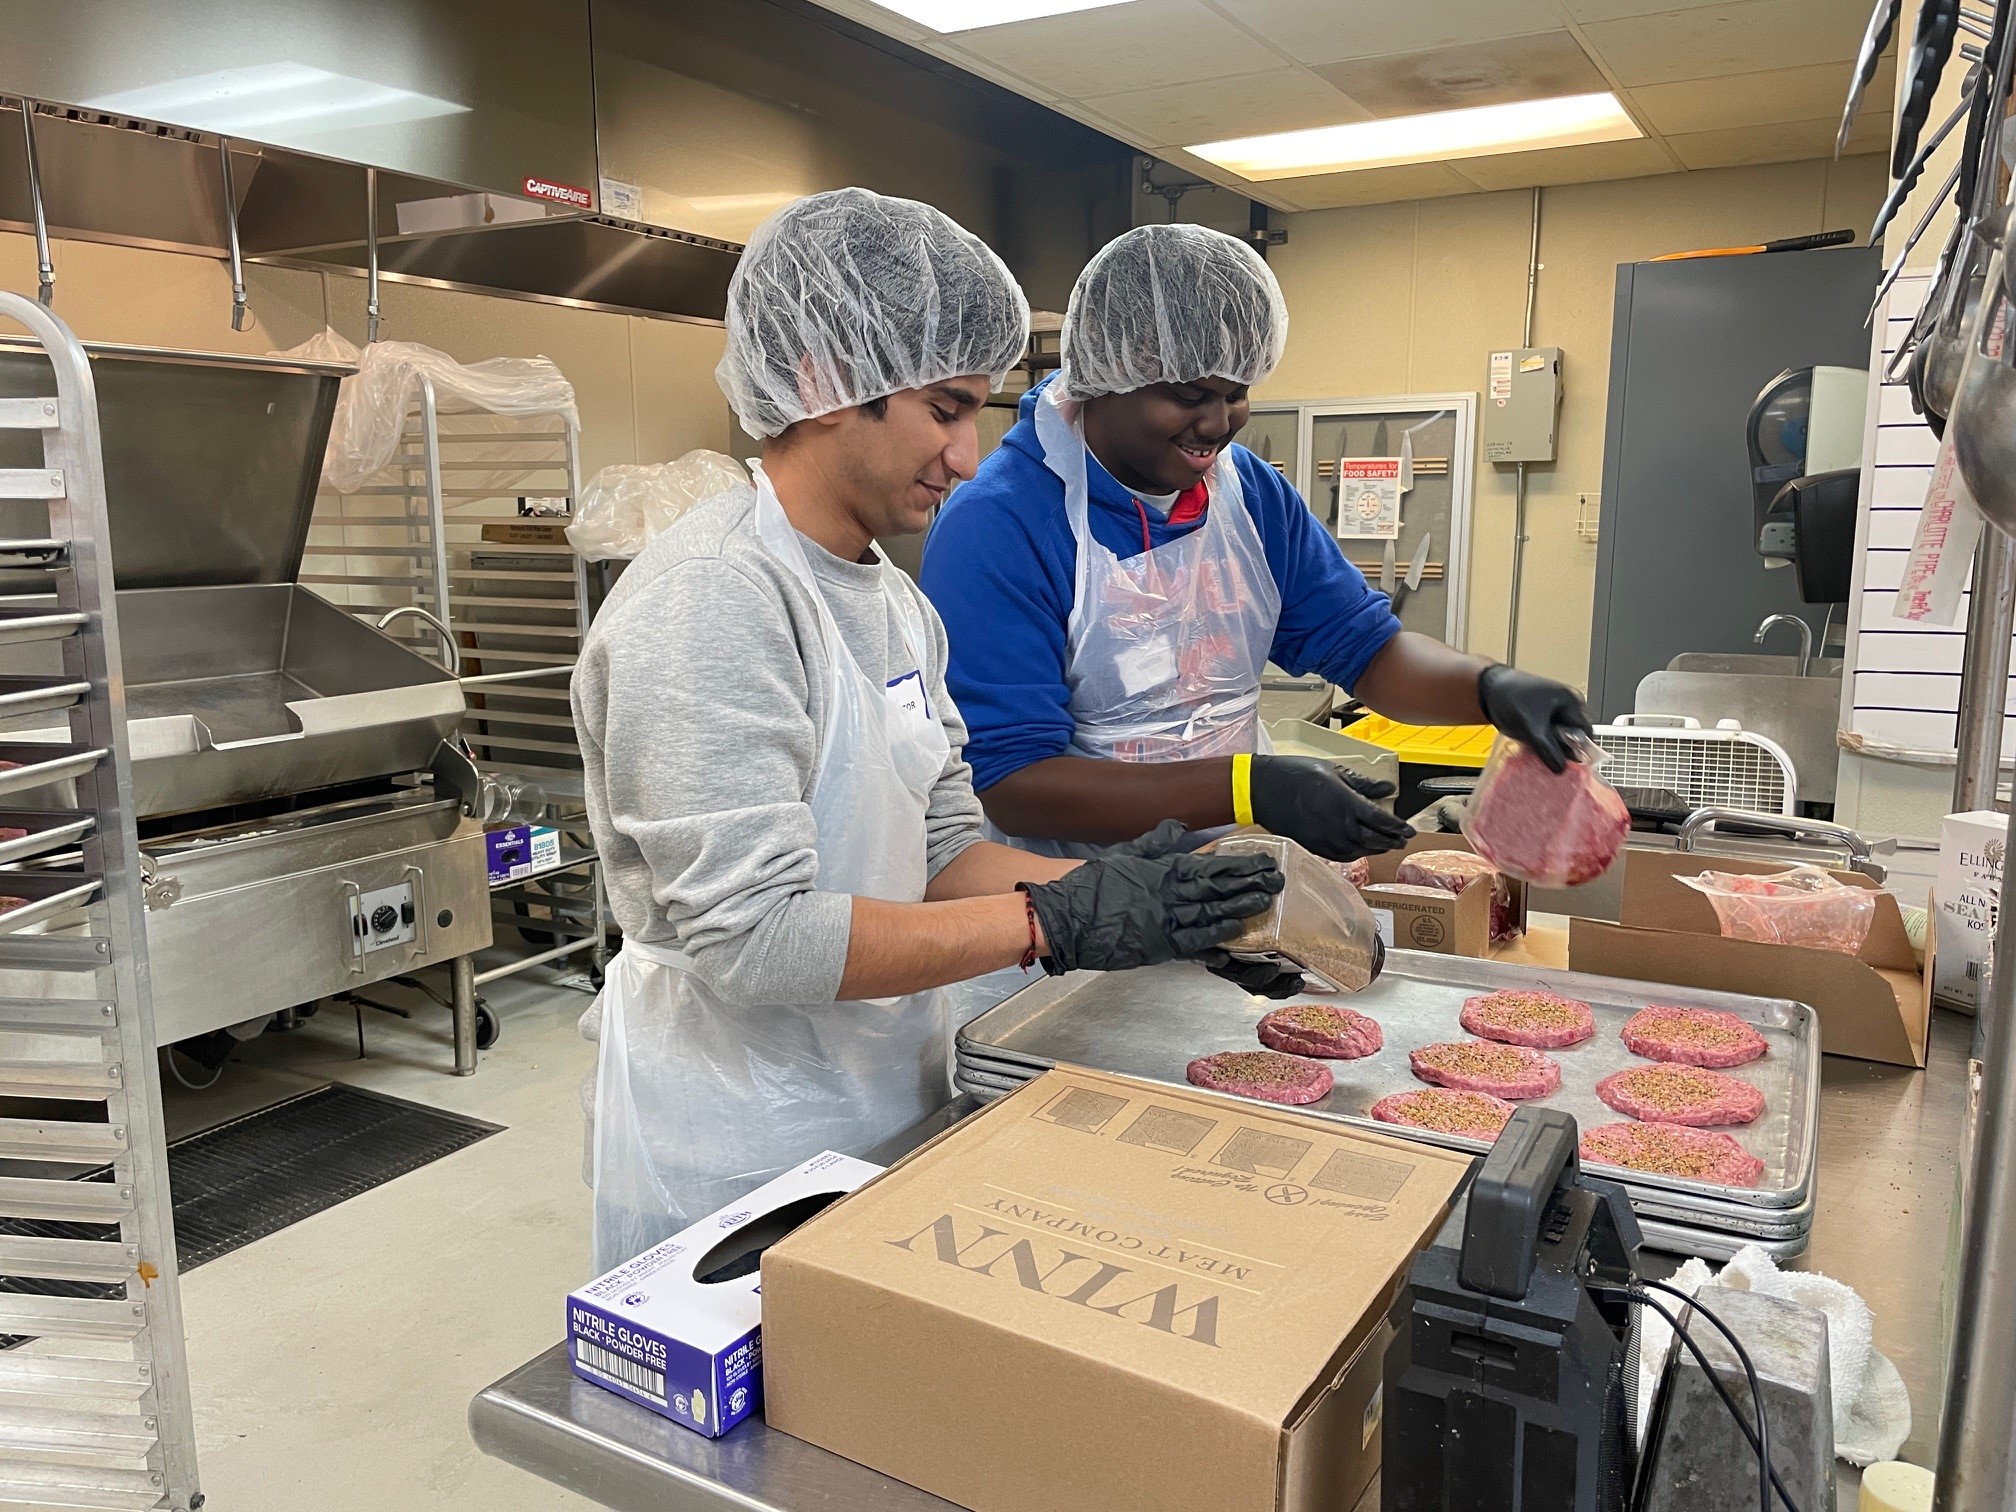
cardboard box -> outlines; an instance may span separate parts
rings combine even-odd
[[[1787,863],[1685,853],[1629,849],[1619,925],[1581,918],[1571,919],[1569,965],[1574,971],[1797,1000],[1813,1006],[1819,1018],[1824,1053],[1915,1067],[1924,1066],[1931,1000],[1894,896],[1880,890],[1876,916],[1860,956],[1813,948],[1759,943],[1723,938],[1710,901],[1675,879],[1709,870],[1755,875],[1783,871]],[[1872,889],[1875,883],[1856,872],[1831,872],[1838,880]]]
[[[763,1262],[769,1424],[978,1512],[1330,1512],[1352,1505],[1376,1470],[1386,1315],[1410,1259],[1441,1222],[1470,1163],[1462,1156],[1248,1101],[1071,1068],[1050,1072],[960,1124],[771,1250]]]
[[[762,1398],[760,1256],[764,1247],[881,1171],[882,1167],[826,1151],[569,1295],[567,1303],[569,1358],[577,1375],[709,1437],[719,1437],[755,1411]]]
[[[2008,816],[1991,810],[1947,815],[1942,824],[1939,868],[1931,905],[1927,973],[1936,1003],[1971,1011],[1979,1005],[1981,971],[1991,952],[2007,842]]]
[[[519,879],[556,867],[560,860],[560,842],[557,830],[549,826],[519,825],[486,832],[488,879],[493,885]]]
[[[1489,889],[1474,886],[1459,894],[1440,893],[1440,901],[1415,889],[1396,889],[1397,870],[1408,855],[1425,850],[1473,850],[1461,834],[1418,834],[1401,849],[1368,858],[1372,882],[1362,893],[1378,919],[1382,937],[1389,947],[1480,958],[1491,955]],[[1514,916],[1523,930],[1527,915],[1527,888],[1516,879],[1509,879]]]

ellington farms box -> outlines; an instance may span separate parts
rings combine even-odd
[[[1465,1157],[1250,1100],[1060,1067],[968,1118],[769,1251],[763,1262],[768,1424],[978,1512],[1331,1512],[1354,1505],[1377,1470],[1387,1312],[1410,1260],[1440,1224],[1470,1163]]]
[[[1981,973],[1991,951],[2007,843],[2008,817],[1998,812],[1982,811],[1949,815],[1943,821],[1933,920],[1936,936],[1932,983],[1933,999],[1944,1005],[1969,1010],[1978,1007]]]
[[[763,1397],[760,1265],[764,1249],[810,1217],[880,1172],[880,1166],[826,1151],[569,1295],[567,1303],[569,1355],[575,1374],[710,1437],[719,1437],[756,1410]]]

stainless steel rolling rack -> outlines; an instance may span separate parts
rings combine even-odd
[[[570,675],[593,610],[587,568],[564,542],[516,539],[530,526],[568,517],[581,490],[578,435],[567,414],[501,415],[442,397],[431,379],[422,376],[399,448],[381,479],[348,494],[326,488],[316,501],[302,580],[351,612],[389,631],[397,624],[416,650],[439,650],[470,699],[463,733],[470,752],[486,773],[537,784],[548,800],[543,820],[562,832],[560,864],[492,886],[493,924],[516,930],[532,949],[483,971],[458,961],[457,996],[526,969],[586,953],[590,980],[600,986],[609,920],[600,866],[582,809],[580,766],[564,679]],[[498,1022],[478,999],[479,1048],[493,1042]],[[520,513],[527,506],[555,508],[553,517]]]
[[[0,1508],[169,1508],[187,1512],[200,1506],[147,959],[142,894],[94,378],[82,346],[59,318],[26,298],[0,291],[0,315],[26,328],[46,352],[55,374],[54,396],[0,400],[0,428],[41,433],[43,467],[0,470],[0,499],[47,502],[48,538],[0,540],[0,564],[46,569],[57,605],[0,612],[0,642],[43,639],[61,643],[61,677],[8,679],[10,692],[31,694],[0,713],[66,710],[72,740],[0,772],[4,796],[74,783],[75,807],[58,823],[52,810],[5,842],[0,893],[27,901],[0,912],[0,971],[20,980],[76,984],[72,993],[0,999],[0,1098],[83,1104],[83,1118],[0,1117],[0,1216],[93,1225],[117,1236],[98,1239],[0,1236],[0,1274],[89,1285],[98,1295],[79,1297],[0,1292],[0,1333],[27,1341],[0,1354]],[[105,1163],[105,1181],[11,1174],[63,1163]],[[11,866],[37,855],[39,869]]]

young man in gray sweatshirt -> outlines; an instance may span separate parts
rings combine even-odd
[[[595,1150],[598,1266],[613,1265],[823,1147],[859,1152],[916,1121],[949,1097],[949,1022],[935,988],[1006,966],[1119,969],[1190,956],[1223,962],[1222,944],[1282,886],[1279,874],[1256,859],[1179,854],[1180,825],[1078,866],[987,842],[962,750],[967,732],[945,688],[946,636],[927,600],[873,548],[875,537],[920,532],[948,491],[977,466],[976,413],[1026,343],[1027,303],[991,251],[931,207],[847,189],[797,202],[757,231],[732,282],[720,380],[746,431],[765,439],[756,485],[698,505],[637,557],[596,619],[572,683],[589,812],[624,945],[605,988]]]

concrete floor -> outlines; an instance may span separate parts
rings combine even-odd
[[[505,1131],[200,1267],[182,1281],[202,1485],[215,1512],[375,1512],[404,1507],[485,1512],[589,1508],[591,1504],[477,1452],[464,1420],[473,1394],[561,1337],[565,1292],[587,1278],[592,1197],[581,1179],[582,1127],[577,1088],[594,1055],[575,1027],[590,998],[538,969],[484,988],[504,1030],[473,1078],[453,1078],[448,1012],[398,988],[372,990],[416,1009],[411,1020],[366,1012],[367,1059],[357,1060],[354,1016],[330,1005],[296,1032],[266,1035],[240,1046],[216,1088],[195,1094],[168,1083],[169,1127],[178,1136],[330,1081],[342,1081],[505,1125]]]

